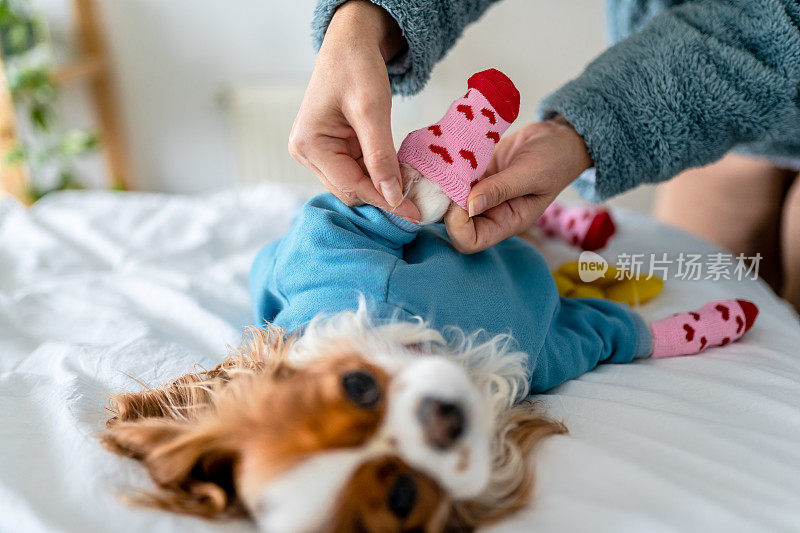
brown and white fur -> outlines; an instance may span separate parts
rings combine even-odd
[[[422,321],[372,324],[363,305],[356,311],[313,320],[301,335],[287,339],[282,331],[273,328],[249,330],[245,343],[212,371],[184,375],[163,388],[115,395],[110,404],[114,413],[101,440],[108,449],[143,462],[157,488],[133,499],[139,503],[172,511],[210,517],[251,516],[265,532],[336,531],[437,531],[468,530],[499,520],[527,504],[532,490],[532,473],[527,454],[543,436],[566,432],[562,424],[547,419],[531,403],[521,403],[527,391],[523,354],[510,350],[507,336],[480,343],[468,335],[450,344]],[[431,409],[431,402],[459,407],[462,429],[453,432],[452,411]]]

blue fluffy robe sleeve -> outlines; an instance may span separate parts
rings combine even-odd
[[[498,0],[373,0],[374,3],[384,8],[397,21],[408,45],[407,50],[387,65],[392,89],[394,93],[408,95],[416,93],[425,85],[435,64],[446,54],[460,36],[466,26],[480,17],[487,8]],[[312,31],[315,47],[319,49],[334,11],[347,0],[320,0],[317,5],[312,24]]]
[[[672,6],[643,24],[629,19],[632,29],[642,28],[597,57],[579,77],[562,87],[544,101],[542,108],[544,118],[556,113],[563,115],[583,137],[594,160],[596,172],[594,182],[580,183],[583,194],[597,201],[644,183],[667,180],[685,169],[714,162],[734,147],[749,148],[781,147],[787,153],[768,155],[800,156],[800,4],[791,0],[701,0]],[[655,2],[617,1],[644,17]],[[618,20],[616,33],[625,32]]]

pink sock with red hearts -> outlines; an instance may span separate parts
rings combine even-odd
[[[554,201],[537,220],[535,225],[541,228],[545,234],[551,237],[558,237],[566,242],[586,250],[594,251],[603,248],[615,231],[615,225],[608,211],[603,208],[594,206],[584,207],[565,207]]]
[[[730,299],[710,302],[696,311],[677,314],[650,324],[653,337],[653,351],[651,357],[658,358],[696,354],[711,346],[723,346],[738,339],[751,328],[758,314],[758,306],[747,300]]]
[[[425,128],[411,132],[403,141],[398,152],[398,161],[414,168],[430,181],[437,184],[448,197],[463,208],[467,209],[467,199],[473,184],[483,176],[490,161],[495,146],[518,114],[520,99],[519,93],[511,80],[497,69],[489,69],[472,75],[468,81],[468,91],[463,97],[453,102],[444,117],[437,123]]]

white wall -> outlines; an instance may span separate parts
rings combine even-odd
[[[226,87],[235,82],[306,77],[314,58],[309,39],[308,23],[313,6],[311,0],[228,0],[103,0],[112,50],[135,167],[141,188],[180,192],[192,192],[233,184],[231,135],[224,108],[219,104],[219,96]]]
[[[140,188],[176,192],[192,192],[227,186],[234,182],[233,149],[229,117],[218,99],[225,89],[237,83],[304,82],[310,73],[314,60],[309,27],[315,0],[100,0],[104,11],[126,127]],[[603,49],[605,43],[603,3],[596,0],[540,0],[506,0],[492,7],[478,23],[470,27],[448,56],[435,68],[430,85],[414,99],[397,99],[393,113],[397,135],[436,119],[452,99],[461,94],[470,73],[492,66],[508,72],[522,93],[522,107],[519,122],[532,120],[540,98],[580,71],[584,64]],[[647,202],[634,197],[634,203],[646,206]]]

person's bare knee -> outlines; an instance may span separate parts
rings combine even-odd
[[[788,301],[800,312],[800,178],[796,178],[786,197],[784,205],[781,229],[781,251],[784,276],[784,282],[781,295]]]
[[[786,183],[792,174],[763,161],[733,154],[729,154],[719,161],[707,166],[687,170],[672,180],[659,187],[653,212],[658,219],[711,242],[735,254],[742,253],[749,257],[759,253],[763,256],[760,269],[762,277],[775,287],[779,287],[780,277],[779,233],[781,209]]]

